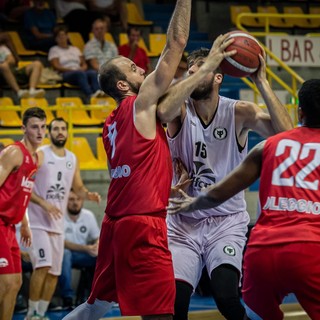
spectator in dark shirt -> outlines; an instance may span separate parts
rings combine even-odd
[[[25,29],[27,33],[28,45],[30,49],[43,51],[48,52],[51,47],[55,45],[55,41],[53,35],[56,24],[56,18],[54,12],[46,7],[46,2],[43,0],[34,0],[34,6],[26,11],[24,17],[24,21]]]

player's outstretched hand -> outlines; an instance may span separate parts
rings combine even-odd
[[[181,212],[190,212],[194,211],[192,204],[195,202],[196,198],[188,196],[183,190],[180,189],[178,190],[181,196],[180,198],[169,198],[169,205],[167,208],[167,213],[171,215],[177,214]]]
[[[266,72],[266,55],[264,50],[261,46],[262,55],[259,54],[260,65],[257,71],[250,75],[250,77],[255,84],[257,85],[267,79]]]
[[[101,199],[101,197],[99,193],[95,192],[87,192],[87,200],[93,201],[99,203],[100,203]]]
[[[212,46],[209,53],[206,63],[209,69],[213,71],[216,70],[224,58],[232,56],[236,54],[238,52],[235,50],[225,51],[225,49],[235,40],[232,38],[225,40],[227,39],[229,35],[228,34],[224,34],[217,37]]]

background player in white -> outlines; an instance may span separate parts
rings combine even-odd
[[[284,297],[293,292],[311,319],[320,319],[320,257],[318,253],[320,249],[320,183],[320,79],[313,79],[305,82],[299,92],[299,118],[302,126],[276,135],[257,145],[236,169],[220,182],[205,189],[202,194],[196,198],[192,198],[183,193],[184,197],[180,199],[171,199],[171,206],[168,212],[172,214],[180,212],[188,212],[195,210],[213,208],[248,187],[260,176],[260,192],[261,214],[251,232],[244,259],[244,273],[243,298],[248,308],[248,316],[252,319],[266,319],[279,320],[283,319],[283,313],[279,307]]]
[[[61,271],[62,260],[64,248],[64,237],[63,216],[66,212],[68,198],[71,187],[77,195],[84,199],[99,202],[100,198],[99,194],[95,192],[89,192],[83,183],[80,173],[79,165],[75,155],[71,152],[64,148],[68,135],[67,124],[63,118],[57,118],[52,120],[48,127],[49,136],[51,143],[40,148],[38,152],[39,162],[39,169],[30,203],[28,209],[30,224],[34,240],[30,254],[31,259],[33,266],[33,272],[30,280],[29,297],[29,304],[27,316],[27,320],[34,319],[46,319],[45,314],[55,289],[57,281]]]
[[[193,181],[187,192],[191,195],[198,195],[202,188],[218,182],[244,159],[247,152],[248,131],[252,129],[265,137],[292,128],[292,121],[286,109],[280,102],[272,91],[266,78],[265,61],[260,55],[261,68],[251,77],[257,86],[268,107],[269,115],[252,102],[232,100],[219,95],[219,90],[223,80],[223,75],[218,69],[207,75],[206,79],[199,83],[194,82],[186,87],[185,80],[175,85],[169,90],[168,95],[173,105],[180,104],[180,108],[167,110],[160,105],[157,111],[169,119],[167,133],[172,157],[181,159]],[[169,247],[172,252],[176,283],[175,319],[183,320],[187,319],[190,298],[200,279],[203,267],[206,266],[211,280],[211,289],[218,308],[226,319],[237,319],[241,320],[245,318],[245,310],[241,303],[239,293],[239,282],[241,273],[243,248],[246,242],[246,235],[249,219],[243,194],[242,192],[215,209],[196,211],[186,216],[182,213],[178,215],[168,217],[167,221],[168,225]],[[190,54],[188,58],[188,75],[196,74],[207,58],[209,49],[199,49]],[[171,110],[179,110],[175,115]],[[189,93],[191,97],[186,101]],[[183,98],[182,90],[185,94]]]

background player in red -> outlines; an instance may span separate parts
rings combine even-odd
[[[31,194],[37,168],[37,163],[36,150],[44,138],[46,126],[46,116],[44,111],[40,108],[34,107],[26,110],[23,116],[23,123],[22,128],[24,136],[22,140],[11,145],[4,149],[0,154],[0,320],[7,320],[12,318],[17,293],[22,283],[21,272],[21,262],[19,246],[16,239],[15,224],[22,220],[21,231],[21,237],[22,241],[25,246],[30,246],[31,242],[31,234],[25,213]]]
[[[284,297],[293,292],[311,319],[320,319],[320,257],[318,253],[320,249],[320,108],[320,79],[313,79],[305,82],[299,92],[299,118],[302,126],[271,137],[257,145],[240,165],[222,181],[204,190],[204,194],[196,198],[192,198],[183,193],[184,199],[170,199],[172,206],[169,210],[171,214],[215,207],[249,186],[260,176],[260,193],[261,213],[256,224],[251,233],[244,259],[244,271],[243,298],[246,305],[249,318],[254,319],[278,320],[283,319],[283,314],[279,307]]]

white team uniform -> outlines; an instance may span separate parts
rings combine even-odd
[[[225,263],[233,265],[241,272],[242,254],[246,241],[247,226],[250,220],[247,212],[243,191],[236,195],[216,208],[205,210],[198,210],[191,213],[183,213],[167,217],[169,244],[173,259],[175,278],[186,281],[196,288],[201,276],[203,266],[206,265],[209,276],[214,268]],[[196,196],[206,187],[219,181],[237,166],[245,157],[247,153],[247,145],[242,149],[238,144],[235,129],[235,100],[220,96],[217,110],[212,121],[206,126],[197,115],[191,99],[187,101],[186,115],[181,128],[175,137],[168,137],[172,158],[180,158],[185,165],[190,176],[194,180],[188,191],[189,195]]]
[[[49,217],[48,213],[43,210],[39,205],[30,202],[28,208],[30,225],[33,235],[33,243],[30,252],[31,260],[34,268],[50,266],[49,272],[55,275],[59,275],[61,271],[61,267],[63,255],[64,243],[64,217],[57,220]],[[52,150],[50,146],[47,145],[40,148],[44,155],[43,164],[38,170],[34,186],[34,192],[58,208],[64,215],[66,212],[68,199],[74,176],[76,165],[76,158],[73,153],[65,149],[65,157],[58,157]]]

